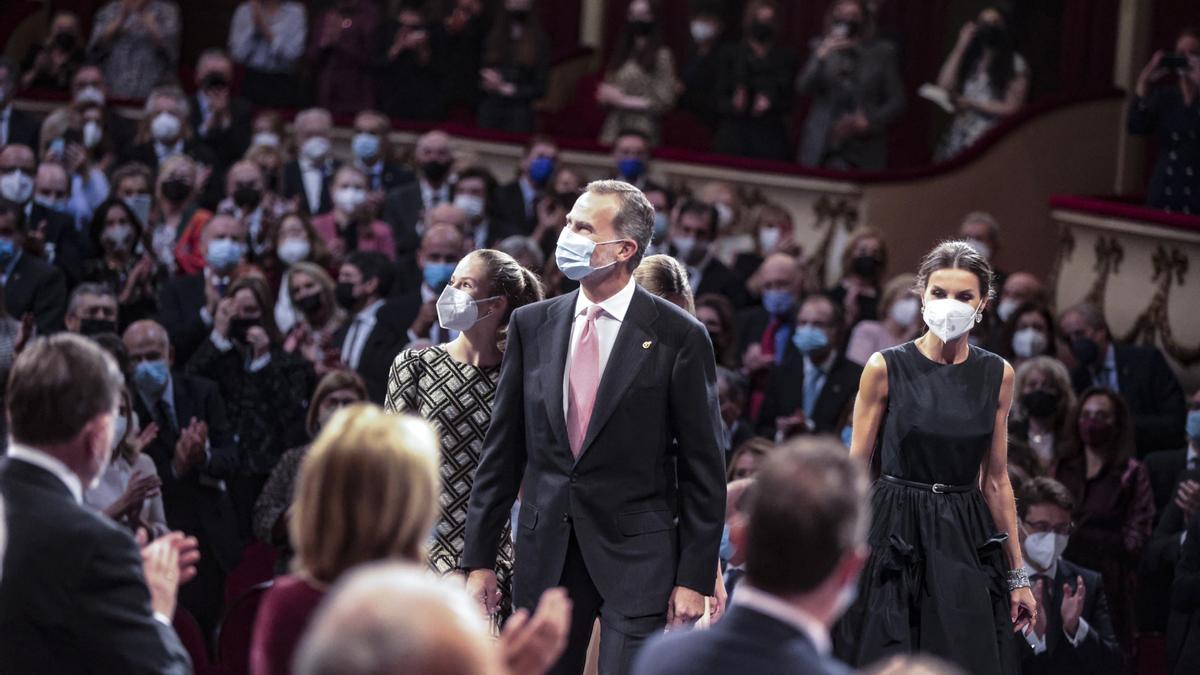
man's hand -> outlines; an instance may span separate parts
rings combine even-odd
[[[774,364],[774,357],[763,353],[760,343],[752,343],[747,348],[743,357],[743,364],[746,374],[751,375],[768,368]]]
[[[193,417],[190,423],[181,433],[175,449],[173,464],[176,476],[182,477],[195,467],[202,466],[205,461],[208,436],[207,425]]]
[[[182,532],[172,532],[142,547],[141,552],[146,583],[151,595],[151,601],[154,611],[169,618],[173,617],[178,586],[191,580],[196,575],[195,564],[199,561],[198,543],[195,538],[185,536]],[[140,539],[144,539],[145,535],[141,534]]]
[[[218,305],[222,299],[221,295],[215,284],[216,279],[216,275],[208,275],[205,284],[205,297],[206,307],[210,317],[215,318],[217,311]]]
[[[771,110],[771,102],[769,97],[763,93],[759,93],[755,97],[751,113],[754,116],[760,116]]]
[[[269,353],[270,349],[270,339],[264,328],[260,326],[253,326],[248,329],[246,338],[248,344],[251,348],[253,358],[257,359],[262,357]]]
[[[500,638],[503,657],[509,673],[516,675],[542,675],[555,663],[565,648],[570,626],[572,604],[564,588],[553,588],[543,592],[532,618],[526,609],[517,610],[505,624]]]
[[[703,616],[705,610],[704,603],[704,596],[692,589],[681,586],[676,586],[671,593],[667,610],[667,627],[690,625]]]
[[[785,438],[807,431],[807,426],[808,420],[803,409],[797,409],[792,415],[776,418],[776,430]]]
[[[498,610],[501,596],[498,586],[495,570],[481,568],[479,569],[471,570],[467,577],[466,587],[469,595],[478,602],[486,614],[490,616]]]
[[[229,339],[229,327],[236,311],[234,298],[231,297],[222,299],[218,302],[216,311],[213,315],[213,331],[223,338]]]
[[[728,598],[722,573],[721,564],[717,565],[717,575],[715,583],[715,595],[710,598],[708,619],[710,625],[721,619],[725,612],[727,606]]]
[[[1068,582],[1063,584],[1063,597],[1060,610],[1064,629],[1067,635],[1073,638],[1078,630],[1086,596],[1086,586],[1081,576],[1077,576],[1076,587],[1073,592]],[[1046,612],[1038,612],[1043,615]]]
[[[1135,86],[1135,93],[1140,98],[1144,98],[1148,95],[1150,85],[1164,76],[1167,72],[1166,68],[1161,67],[1161,61],[1164,56],[1164,51],[1160,49],[1153,54],[1150,60],[1144,67],[1140,73]]]
[[[1195,480],[1185,480],[1180,483],[1174,500],[1176,505],[1184,512],[1185,520],[1190,520],[1193,515],[1200,507],[1200,484]]]

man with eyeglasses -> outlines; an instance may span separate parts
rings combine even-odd
[[[1033,625],[1026,633],[1016,635],[1023,675],[1091,673],[1119,673],[1122,667],[1122,657],[1110,617],[1100,574],[1067,561],[1061,558],[1073,529],[1071,518],[1074,504],[1071,494],[1061,483],[1046,477],[1030,479],[1022,488],[1017,502],[1023,558],[1040,610]]]

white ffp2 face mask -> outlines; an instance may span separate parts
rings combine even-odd
[[[474,299],[466,291],[447,285],[444,289],[436,304],[436,308],[440,325],[447,330],[465,331],[471,328],[481,319],[489,315],[479,316],[478,309],[478,303],[490,301],[500,296],[494,296],[478,300]]]
[[[949,342],[967,333],[982,318],[977,309],[966,303],[950,298],[944,298],[926,302],[923,312],[924,321],[933,333],[944,342]]]
[[[1069,536],[1050,532],[1029,534],[1026,538],[1024,544],[1025,557],[1039,570],[1046,571],[1061,557],[1069,542]]]

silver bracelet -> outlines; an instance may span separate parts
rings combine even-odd
[[[1031,587],[1030,579],[1027,573],[1024,569],[1010,569],[1007,574],[1007,585],[1010,592],[1020,588],[1027,588]]]

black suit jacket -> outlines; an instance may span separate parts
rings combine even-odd
[[[366,384],[370,401],[382,406],[387,394],[387,377],[395,358],[409,341],[407,333],[421,306],[420,295],[416,293],[385,301],[376,314],[376,323],[362,350],[357,371]],[[340,353],[354,318],[354,316],[333,334],[333,342]]]
[[[200,312],[206,306],[205,281],[203,272],[196,274],[172,278],[165,282],[160,290],[158,302],[159,312],[158,320],[166,329],[171,339],[171,343],[175,350],[175,363],[186,364],[201,343],[211,333],[211,326],[202,319]]]
[[[804,356],[790,343],[786,349],[782,363],[770,369],[764,400],[757,423],[758,434],[774,439],[776,431],[776,418],[790,416],[803,406],[804,369]],[[816,426],[815,433],[838,435],[849,418],[850,409],[857,393],[862,372],[862,366],[847,360],[842,352],[838,352],[815,404],[811,419]]]
[[[62,330],[67,300],[66,284],[62,271],[40,259],[22,251],[4,287],[4,300],[8,314],[18,319],[27,313],[33,313],[39,334],[46,335]]]
[[[228,493],[217,486],[218,481],[231,479],[239,470],[240,460],[234,441],[232,428],[216,384],[207,379],[176,372],[172,374],[174,400],[175,428],[182,431],[194,418],[209,425],[209,459],[206,465],[177,478],[173,469],[174,447],[167,442],[163,432],[143,450],[154,460],[162,485],[162,499],[168,523],[172,530],[181,530],[201,540],[203,555],[206,551],[216,556],[218,564],[227,572],[238,562],[241,552],[237,523]],[[141,396],[135,393],[133,397],[136,410],[144,425],[152,421],[162,423],[146,406]]]
[[[200,141],[214,153],[217,163],[213,178],[223,177],[225,170],[233,163],[241,159],[250,145],[252,137],[253,108],[249,102],[241,97],[231,96],[229,103],[230,119],[229,125],[220,129],[212,129],[206,134],[199,137],[199,132],[203,119],[198,97],[194,95],[189,98],[191,128],[196,130]],[[224,181],[220,179],[219,183],[224,189]]]
[[[283,165],[283,189],[282,196],[286,199],[298,198],[298,208],[300,212],[312,215],[329,212],[333,209],[332,197],[329,188],[329,182],[341,163],[335,160],[327,160],[324,172],[325,179],[322,183],[319,208],[316,212],[311,211],[304,185],[301,169],[298,160],[291,160]]]
[[[1047,648],[1044,653],[1035,655],[1023,634],[1014,635],[1021,658],[1022,675],[1067,675],[1116,674],[1121,672],[1122,653],[1114,632],[1100,573],[1088,570],[1060,558],[1054,580],[1046,590],[1046,602],[1038,610],[1046,612],[1047,625],[1045,638]],[[1064,633],[1061,611],[1064,583],[1076,588],[1077,577],[1083,578],[1086,593],[1082,618],[1089,626],[1088,633],[1078,647],[1072,645]]]
[[[738,344],[737,358],[739,363],[750,345],[759,343],[771,321],[772,317],[762,306],[753,306],[742,310],[736,315],[735,322],[737,330]],[[796,311],[790,311],[784,319],[790,326],[794,322]]]
[[[496,193],[496,214],[500,219],[512,224],[519,234],[529,234],[536,225],[537,218],[536,207],[536,200],[527,208],[522,188],[518,180],[514,180],[500,187]]]
[[[1171,595],[1173,613],[1168,631],[1168,656],[1169,672],[1175,675],[1191,675],[1200,671],[1200,512],[1192,516],[1187,528],[1187,535],[1176,572]]]
[[[507,341],[492,417],[470,500],[462,565],[468,568],[493,568],[503,527],[519,489],[524,486],[517,539],[516,605],[532,608],[543,591],[558,584],[573,529],[592,581],[606,604],[625,617],[663,615],[673,586],[681,585],[711,596],[714,585],[714,565],[723,528],[725,486],[713,352],[704,327],[679,308],[636,287],[599,385],[590,424],[577,460],[571,453],[564,409],[563,382],[578,291],[517,309],[509,323]]]
[[[67,487],[53,474],[37,466],[8,458],[0,458],[0,491],[3,495],[7,529],[7,546],[0,586],[0,674],[123,673],[137,674],[192,673],[190,659],[172,628],[154,619],[137,546],[129,534],[100,513],[77,503]]]
[[[696,297],[707,294],[717,294],[723,296],[730,301],[735,310],[744,307],[748,301],[747,292],[743,281],[727,266],[715,258],[710,258],[701,273],[700,282],[694,293]]]
[[[416,181],[416,175],[401,162],[385,161],[378,175],[378,185],[375,184],[376,178],[370,169],[361,167],[367,175],[370,189],[375,190],[381,190],[385,193],[393,189]]]
[[[31,113],[17,109],[13,106],[8,122],[7,137],[7,144],[21,144],[27,146],[37,153],[39,149],[41,123],[36,116]]]
[[[54,246],[54,256],[53,265],[62,271],[68,290],[73,288],[83,279],[83,261],[86,256],[86,245],[76,228],[72,217],[52,210],[40,204],[35,203],[31,205],[27,221],[27,230],[31,232],[44,226],[46,244]]]
[[[749,607],[734,604],[724,618],[706,631],[677,631],[655,637],[642,649],[633,666],[632,675],[731,675],[744,673],[758,675],[849,675],[850,669],[836,660],[820,654],[810,639],[797,628]]]
[[[397,265],[402,268],[415,265],[416,252],[420,244],[420,239],[417,230],[425,208],[419,182],[414,180],[391,190],[386,194],[381,218],[391,226],[397,250]]]
[[[1188,526],[1185,514],[1173,500],[1174,490],[1180,481],[1187,479],[1200,481],[1200,471],[1179,471],[1170,489],[1169,497],[1161,512],[1156,514],[1155,529],[1140,558],[1138,571],[1139,583],[1136,604],[1137,625],[1141,631],[1161,633],[1179,620],[1170,609],[1172,586],[1178,565],[1182,555],[1181,536]],[[1154,453],[1152,456],[1168,453]]]
[[[1151,453],[1145,457],[1144,461],[1150,480],[1154,496],[1156,509],[1155,522],[1160,519],[1168,503],[1172,501],[1178,484],[1186,469],[1186,448],[1178,450],[1164,450]]]
[[[1186,444],[1183,433],[1186,414],[1186,405],[1183,389],[1159,350],[1148,346],[1114,344],[1117,375],[1120,393],[1129,406],[1134,420],[1138,456],[1157,450],[1178,448]],[[1077,368],[1072,374],[1074,387],[1080,392],[1092,385],[1092,374],[1085,368]]]

